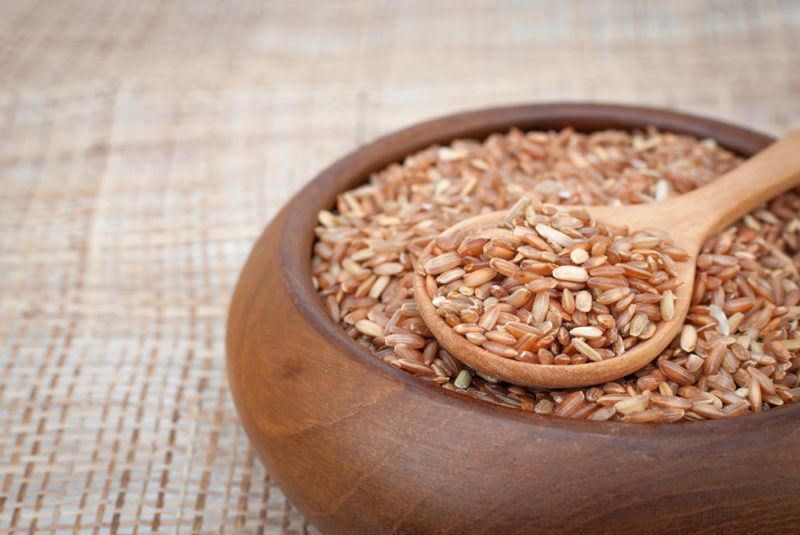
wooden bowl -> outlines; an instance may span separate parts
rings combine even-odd
[[[327,168],[287,204],[259,239],[241,275],[231,306],[227,336],[228,372],[233,395],[246,432],[272,476],[295,505],[324,533],[526,533],[549,530],[611,532],[716,531],[791,532],[800,522],[800,403],[725,421],[654,425],[575,421],[540,416],[475,400],[427,384],[374,358],[328,318],[310,282],[310,257],[317,210],[333,206],[336,194],[365,180],[370,173],[429,145],[464,137],[479,138],[517,126],[523,129],[549,129],[570,126],[583,131],[656,127],[664,130],[714,138],[722,145],[746,157],[770,143],[770,137],[716,121],[658,109],[594,104],[546,104],[509,107],[453,115],[407,128],[367,145]]]

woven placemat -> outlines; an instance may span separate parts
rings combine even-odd
[[[11,533],[206,532],[306,533],[314,529],[293,509],[253,453],[240,426],[228,392],[224,369],[225,314],[232,287],[255,237],[287,198],[327,163],[374,136],[432,115],[498,103],[562,99],[609,100],[671,106],[744,123],[777,135],[800,123],[800,5],[790,2],[395,2],[306,3],[302,2],[81,2],[2,2],[0,24],[0,529]]]

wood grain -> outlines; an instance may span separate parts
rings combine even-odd
[[[434,120],[382,138],[329,167],[291,201],[261,236],[245,266],[233,298],[227,332],[228,368],[233,395],[247,433],[277,482],[298,508],[326,533],[528,533],[532,531],[657,532],[687,530],[694,532],[742,531],[767,532],[795,530],[800,518],[800,429],[796,426],[800,404],[731,420],[655,426],[567,421],[542,417],[448,393],[383,364],[348,338],[325,314],[310,284],[310,250],[317,209],[331,206],[337,193],[362,181],[370,172],[427,145],[460,137],[479,137],[514,126],[526,129],[572,125],[581,130],[656,127],[709,137],[746,156],[769,144],[768,137],[729,125],[665,111],[602,105],[552,104],[485,110]]]

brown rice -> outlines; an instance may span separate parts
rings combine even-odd
[[[594,220],[583,210],[563,211],[552,205],[542,205],[538,198],[520,197],[497,225],[434,240],[429,257],[420,258],[417,271],[427,278],[427,287],[436,289],[430,297],[439,314],[458,333],[474,344],[499,356],[535,364],[550,363],[565,365],[599,361],[619,356],[639,342],[653,337],[660,321],[674,316],[675,261],[664,256],[686,259],[687,253],[673,245],[666,234],[615,228]]]
[[[770,409],[800,398],[800,336],[797,331],[800,304],[800,191],[786,193],[706,242],[698,259],[692,305],[681,334],[652,364],[622,380],[572,391],[541,391],[499,382],[468,369],[437,345],[420,316],[411,291],[412,271],[422,251],[433,237],[462,219],[485,211],[509,209],[522,197],[533,193],[545,204],[624,204],[653,202],[694,189],[733,168],[740,160],[713,142],[652,130],[642,133],[604,131],[586,135],[568,129],[558,132],[520,132],[493,135],[484,141],[459,140],[446,147],[430,147],[374,174],[366,184],[340,194],[334,210],[320,212],[312,261],[313,281],[330,316],[353,338],[389,364],[467,396],[547,415],[598,420],[616,419],[644,423],[727,418]],[[430,266],[439,278],[429,289],[469,276],[476,284],[490,273],[461,272],[452,255]],[[578,292],[567,298],[567,305],[590,310],[596,296]],[[483,343],[509,341],[503,334],[464,333]],[[646,309],[668,318],[671,304],[663,298]],[[629,318],[634,333],[648,329],[642,318]],[[549,350],[537,355],[545,363],[558,357]],[[571,262],[578,266],[587,261],[578,252]],[[567,279],[579,277],[578,271],[566,273]],[[563,237],[550,233],[554,244]]]

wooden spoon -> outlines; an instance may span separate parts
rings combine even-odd
[[[658,203],[619,207],[601,206],[561,207],[566,210],[580,208],[587,210],[596,220],[615,226],[626,225],[629,229],[656,228],[668,231],[676,244],[689,252],[689,260],[678,263],[678,278],[682,283],[676,290],[675,313],[672,320],[659,322],[656,333],[649,339],[642,341],[621,355],[602,361],[571,365],[548,365],[528,363],[502,357],[472,344],[452,329],[440,316],[425,288],[425,276],[415,272],[414,293],[423,319],[442,347],[458,359],[483,374],[519,385],[546,388],[569,388],[600,384],[623,377],[640,369],[660,354],[681,330],[691,301],[697,256],[704,241],[772,198],[800,184],[800,129],[779,140],[728,173],[693,191]],[[472,217],[446,230],[444,236],[466,229],[479,229],[491,227],[505,216],[505,210]],[[428,254],[433,246],[433,240],[423,254]]]

